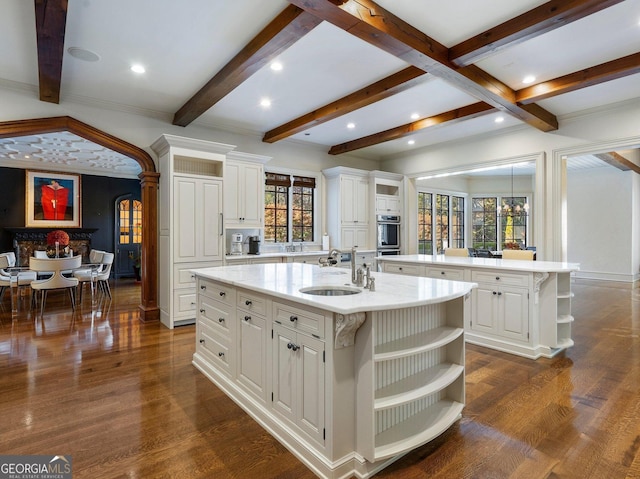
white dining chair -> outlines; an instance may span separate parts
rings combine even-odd
[[[1,300],[7,287],[11,286],[11,274],[8,269],[16,266],[16,258],[15,253],[11,251],[11,252],[0,253],[0,300]],[[31,281],[37,279],[37,274],[32,271],[26,270],[17,272],[17,283],[18,287],[30,286]]]
[[[102,291],[107,294],[110,299],[111,295],[109,281],[112,265],[114,260],[114,253],[104,252],[102,259],[102,263],[103,267],[97,276],[98,284]]]
[[[502,251],[502,259],[525,260],[533,261],[534,256],[534,251],[530,250],[514,250],[506,249]]]
[[[40,313],[42,316],[46,300],[48,290],[67,289],[71,300],[72,307],[75,311],[75,291],[78,284],[78,279],[73,277],[66,277],[62,275],[62,271],[73,270],[79,268],[83,257],[79,256],[64,258],[30,258],[30,262],[29,266],[32,271],[41,272],[54,272],[50,278],[31,281],[31,286],[32,290],[40,295]]]
[[[94,288],[98,282],[98,278],[104,271],[107,266],[103,262],[103,258],[106,252],[105,251],[92,249],[89,254],[89,260],[90,266],[74,271],[73,276],[78,279],[79,283],[78,288],[78,301],[82,303],[83,290],[84,284],[89,283],[92,289],[92,298],[93,300]]]

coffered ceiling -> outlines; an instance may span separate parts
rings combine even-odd
[[[259,134],[265,142],[292,141],[314,143],[337,155],[347,153],[380,160],[413,149],[510,128],[533,128],[547,133],[562,129],[563,117],[640,98],[640,0],[482,0],[348,0],[189,0],[182,2],[163,0],[73,0],[16,0],[4,0],[0,5],[0,14],[6,21],[0,32],[0,43],[13,46],[0,54],[0,87],[37,86],[41,100],[57,103],[73,102],[155,116],[182,127],[192,124]],[[1,159],[9,151],[32,148],[50,142],[46,137],[14,143],[2,139]],[[135,62],[145,67],[145,73],[133,73],[130,68]],[[111,156],[112,169],[126,168]],[[87,149],[87,162],[95,159],[95,150]],[[280,71],[270,68],[273,61],[281,63]],[[523,80],[532,74],[536,79],[526,85]],[[58,156],[73,155],[59,149]],[[260,106],[268,98],[270,106]]]

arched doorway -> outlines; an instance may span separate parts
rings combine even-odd
[[[145,216],[142,225],[141,262],[142,277],[141,290],[140,319],[145,322],[159,320],[157,265],[157,192],[160,174],[156,171],[154,162],[150,155],[140,148],[84,123],[67,116],[0,122],[0,138],[7,138],[31,135],[66,131],[74,134],[136,160],[140,164],[142,171],[138,176],[141,181],[141,200],[145,207]]]

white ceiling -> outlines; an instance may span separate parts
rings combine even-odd
[[[60,104],[71,101],[148,114],[172,115],[289,4],[286,0],[135,0],[76,0],[69,2]],[[322,23],[279,56],[284,70],[275,73],[267,65],[198,118],[194,124],[261,134],[407,67],[405,62],[327,23]],[[640,0],[627,0],[602,11],[492,55],[478,62],[478,66],[515,90],[523,89],[522,77],[531,74],[544,81],[640,51]],[[290,137],[294,140],[328,147],[411,122],[410,115],[430,116],[477,102],[478,100],[427,74],[422,83],[397,95]],[[451,0],[376,0],[379,5],[448,47],[546,2],[542,0]],[[4,0],[0,4],[0,45],[12,45],[0,53],[0,88],[8,84],[38,85],[34,1]],[[411,147],[404,138],[357,150],[354,154],[371,159],[380,159],[421,147],[518,126],[531,128],[508,116],[501,124],[494,123],[497,113],[455,124],[413,133]],[[538,102],[544,108],[561,119],[566,115],[640,97],[640,73]],[[97,53],[99,61],[83,61],[67,53],[72,46]],[[17,144],[0,139],[0,160],[10,157]],[[138,75],[128,70],[134,61],[146,66],[146,74]],[[273,100],[270,109],[262,109],[258,104],[265,95]],[[110,169],[127,167],[112,156]],[[54,139],[38,138],[36,143],[46,144]],[[356,124],[355,129],[346,129],[348,121]],[[97,149],[89,147],[92,162]],[[77,153],[58,151],[58,157]]]

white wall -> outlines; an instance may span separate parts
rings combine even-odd
[[[582,264],[576,277],[617,281],[633,281],[637,272],[633,270],[633,254],[638,248],[632,248],[634,232],[637,228],[634,224],[634,210],[631,206],[634,202],[634,177],[638,175],[630,171],[624,172],[612,167],[605,167],[588,170],[569,170],[567,174],[567,229],[568,261]]]

